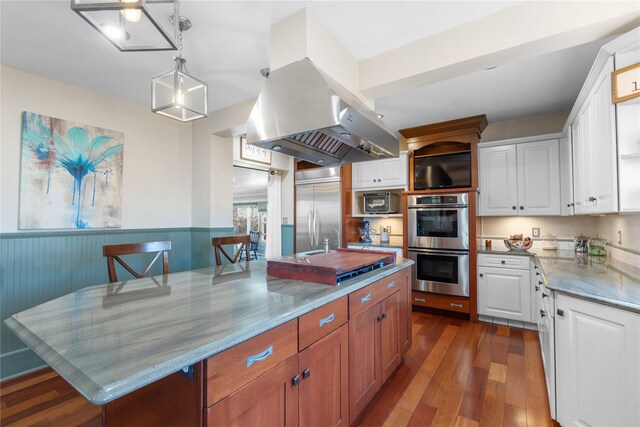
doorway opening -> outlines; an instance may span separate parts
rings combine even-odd
[[[267,203],[268,171],[254,169],[238,166],[233,166],[233,221],[236,235],[250,235],[251,240],[250,251],[251,259],[264,259],[267,235]]]

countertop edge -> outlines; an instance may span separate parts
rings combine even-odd
[[[39,337],[28,330],[13,316],[6,319],[5,324],[33,351],[77,390],[90,402],[95,405],[101,405],[105,404],[179,371],[184,368],[201,361],[299,317],[315,309],[345,296],[414,264],[412,260],[404,259],[403,264],[390,266],[374,271],[372,276],[363,279],[359,282],[343,287],[339,291],[312,301],[282,316],[249,328],[245,328],[216,341],[191,351],[186,355],[172,358],[163,363],[152,366],[128,377],[126,383],[121,381],[107,388],[98,385],[79,369],[67,362],[65,358],[55,352]],[[91,389],[76,387],[72,378],[82,377],[87,383],[91,384]],[[53,362],[50,353],[55,353],[60,360]]]

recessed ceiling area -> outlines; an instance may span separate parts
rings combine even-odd
[[[181,0],[181,14],[192,21],[193,27],[184,34],[184,54],[190,74],[209,82],[209,113],[255,98],[265,83],[258,70],[269,65],[271,26],[305,7],[335,35],[356,60],[366,59],[447,30],[457,28],[523,3],[519,1],[203,1]],[[150,78],[172,68],[175,52],[120,52],[71,10],[68,0],[33,1],[1,0],[0,5],[0,57],[2,64],[150,107]],[[603,40],[503,65],[495,69],[464,75],[374,100],[377,112],[384,114],[387,123],[393,130],[478,114],[486,114],[491,122],[568,110],[573,103],[601,44]]]
[[[574,103],[601,46],[610,39],[603,39],[598,41],[562,50],[439,82],[390,96],[376,99],[375,107],[377,112],[383,114],[385,122],[393,129],[402,129],[459,118],[485,114],[489,122],[494,122],[541,115],[570,110]]]

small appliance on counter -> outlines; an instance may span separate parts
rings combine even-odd
[[[374,229],[372,229],[369,221],[365,220],[363,223],[363,228],[359,229],[361,235],[361,239],[360,242],[363,243],[373,243],[373,237],[374,239],[376,233]]]
[[[580,253],[587,253],[589,237],[584,236],[581,234],[578,236],[574,237],[574,246],[575,252]]]
[[[399,199],[398,194],[389,192],[376,192],[372,193],[363,193],[363,202],[364,212],[367,214],[393,214],[398,213]]]
[[[550,233],[546,233],[542,238],[543,243],[542,244],[542,249],[545,250],[557,250],[558,248],[558,242],[557,237],[553,235]]]

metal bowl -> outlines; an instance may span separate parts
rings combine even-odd
[[[525,251],[529,250],[532,246],[533,242],[533,240],[522,240],[504,239],[504,243],[507,248],[511,250],[518,251]]]

